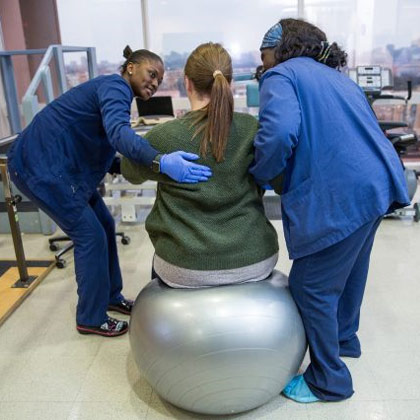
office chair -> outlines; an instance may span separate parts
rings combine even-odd
[[[61,257],[69,251],[74,248],[74,244],[68,236],[63,235],[49,239],[49,249],[54,252],[59,251],[55,253],[55,261],[56,267],[61,269],[66,267],[67,261]],[[128,236],[123,232],[116,232],[116,236],[121,236],[121,243],[124,245],[128,245],[131,241],[129,236]],[[63,248],[59,250],[59,248],[56,243],[58,242],[68,242]]]
[[[48,239],[49,243],[49,249],[55,253],[55,261],[56,267],[61,269],[66,267],[67,261],[61,257],[66,253],[74,248],[74,244],[71,240],[67,235],[63,235]],[[116,232],[116,236],[121,236],[121,243],[124,245],[128,245],[131,241],[129,236],[128,236],[123,232]],[[103,181],[98,187],[98,191],[103,198],[105,195],[105,185]],[[59,249],[58,242],[69,242],[61,249]]]

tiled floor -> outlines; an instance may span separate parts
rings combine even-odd
[[[70,257],[68,267],[63,270],[55,269],[0,329],[0,420],[47,420],[116,419],[120,420],[143,419],[203,419],[207,417],[186,413],[161,400],[153,391],[138,371],[131,355],[127,336],[111,339],[78,335],[74,325],[76,297],[73,264]],[[363,347],[363,356],[357,360],[347,359],[356,392],[350,400],[338,403],[317,403],[307,406],[294,403],[279,396],[263,407],[242,415],[231,416],[232,419],[343,420],[420,420],[420,225],[407,220],[387,220],[383,222],[378,232],[372,258],[371,269],[362,314],[360,336]],[[118,245],[125,283],[125,294],[133,298],[148,281],[153,250],[142,224],[125,228],[132,240],[129,246]],[[46,237],[39,235],[23,235],[27,256],[33,258],[50,256]],[[14,257],[10,235],[0,235],[0,252],[2,258]],[[284,243],[281,238],[281,257],[277,268],[287,273],[292,265],[287,258]],[[282,237],[281,223],[275,222],[276,227]]]

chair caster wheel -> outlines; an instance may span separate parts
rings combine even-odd
[[[127,236],[123,236],[121,240],[121,242],[123,245],[127,245],[130,244],[130,240],[131,241],[130,237]]]
[[[54,252],[58,250],[59,249],[57,245],[53,244],[50,244],[49,247],[50,250]]]
[[[62,259],[58,259],[56,262],[56,267],[60,269],[62,269],[66,267],[66,261]]]

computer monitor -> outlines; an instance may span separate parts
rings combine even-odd
[[[143,100],[139,97],[136,97],[136,102],[138,110],[139,117],[161,117],[165,116],[170,117],[174,117],[174,112],[172,102],[172,98],[169,96],[155,96],[147,100]]]

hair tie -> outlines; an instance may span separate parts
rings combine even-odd
[[[222,75],[223,77],[223,75],[222,71],[218,70],[215,70],[213,73],[213,78],[215,79],[217,75]]]
[[[317,61],[324,63],[325,63],[329,56],[331,51],[331,46],[328,41],[321,41],[321,50],[317,57],[316,56]]]

